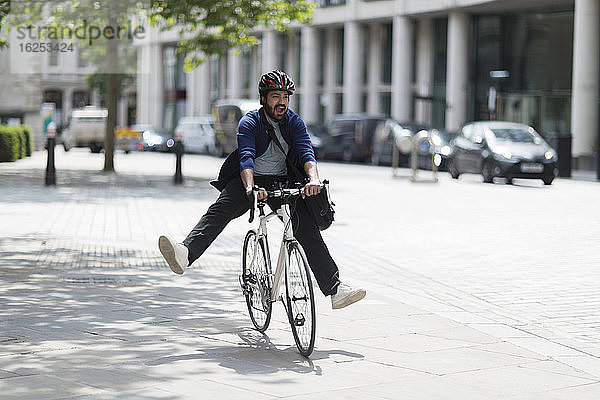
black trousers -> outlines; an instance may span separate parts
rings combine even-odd
[[[231,180],[226,186],[215,203],[210,206],[207,211],[183,242],[189,250],[189,258],[190,264],[200,257],[223,230],[230,221],[241,216],[247,212],[250,207],[241,178],[237,177]],[[304,249],[311,269],[321,291],[326,296],[336,293],[339,282],[339,270],[331,256],[318,228],[314,222],[302,200],[298,199],[291,207],[292,211],[292,227],[295,237]],[[286,177],[262,176],[255,176],[255,184],[269,190],[274,189],[278,182],[284,181]],[[279,199],[268,199],[267,203],[271,209],[277,209],[280,205]]]

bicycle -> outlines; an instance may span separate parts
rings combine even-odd
[[[267,202],[253,200],[249,222],[253,222],[255,209],[259,208],[259,226],[257,230],[252,229],[247,232],[244,240],[242,258],[242,272],[240,280],[252,323],[257,330],[264,334],[271,320],[272,306],[277,300],[281,300],[287,315],[296,345],[301,355],[308,357],[314,349],[316,326],[315,302],[309,266],[303,249],[294,237],[292,232],[290,207],[293,198],[303,194],[302,188],[289,189],[281,188],[277,190],[267,192],[269,198],[281,198],[282,204],[280,208],[265,215],[264,208]],[[273,273],[267,238],[267,222],[275,217],[279,217],[284,222],[284,230],[276,268]],[[285,280],[285,296],[282,292],[282,280]],[[256,199],[255,193],[258,188],[254,188],[253,198]]]

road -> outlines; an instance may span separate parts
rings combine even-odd
[[[101,174],[103,158],[83,150],[57,151],[57,188],[43,187],[44,153],[13,164],[0,164],[0,220],[1,280],[0,297],[3,302],[0,363],[0,391],[16,398],[154,398],[169,392],[182,394],[165,398],[194,398],[193,383],[182,377],[183,389],[168,384],[175,364],[191,377],[200,376],[217,399],[224,382],[242,378],[226,398],[243,398],[243,384],[258,384],[266,398],[306,393],[307,387],[294,385],[296,374],[317,375],[341,398],[395,398],[399,387],[418,398],[453,398],[445,395],[460,384],[462,398],[593,398],[600,384],[600,257],[594,245],[600,233],[600,184],[558,178],[549,188],[540,182],[516,181],[514,185],[483,184],[479,176],[467,175],[456,181],[441,172],[439,182],[411,181],[407,169],[392,177],[391,168],[321,162],[321,177],[330,179],[337,221],[323,234],[344,279],[367,288],[367,299],[342,314],[330,312],[327,299],[319,298],[319,337],[312,362],[298,361],[285,322],[277,312],[267,336],[259,337],[250,329],[237,281],[242,237],[249,226],[245,217],[232,222],[186,275],[178,277],[168,273],[156,247],[156,236],[166,233],[182,240],[218,194],[208,185],[223,160],[198,154],[183,157],[184,186],[173,186],[174,158],[172,154],[135,153],[115,155],[116,175]],[[524,370],[530,378],[526,389],[519,385]],[[273,225],[270,232],[273,240],[281,228]],[[332,391],[323,398],[338,398]],[[288,382],[275,388],[273,381]]]

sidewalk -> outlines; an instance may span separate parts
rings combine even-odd
[[[86,153],[71,152],[57,157],[57,188],[43,187],[44,153],[13,164],[0,164],[0,341],[0,391],[2,399],[278,399],[483,399],[487,400],[556,399],[597,399],[600,392],[600,355],[554,333],[538,331],[489,304],[467,296],[453,288],[386,264],[375,255],[351,250],[361,247],[339,223],[336,247],[345,248],[364,265],[379,265],[372,275],[390,274],[399,285],[385,285],[385,276],[363,282],[368,292],[366,299],[346,309],[332,311],[328,298],[318,296],[317,344],[309,360],[298,355],[281,304],[275,304],[272,325],[264,335],[252,329],[238,281],[241,242],[248,225],[244,217],[232,222],[202,258],[183,277],[170,273],[156,247],[157,234],[165,232],[182,238],[217,194],[207,184],[222,160],[205,157],[186,157],[184,167],[186,183],[179,187],[172,186],[167,154],[117,154],[118,175],[100,174],[101,160]],[[340,192],[337,201],[351,200],[352,192]],[[357,271],[350,265],[349,277],[358,277]]]

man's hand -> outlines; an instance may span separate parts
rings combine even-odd
[[[304,189],[302,197],[304,198],[307,196],[316,195],[320,193],[321,191],[321,183],[318,181],[309,181],[304,187]]]
[[[261,201],[263,201],[267,199],[268,195],[265,189],[263,188],[259,188],[257,192],[257,199]],[[252,198],[249,196],[252,196],[253,188],[251,187],[246,187],[246,196],[247,194],[248,198]]]

